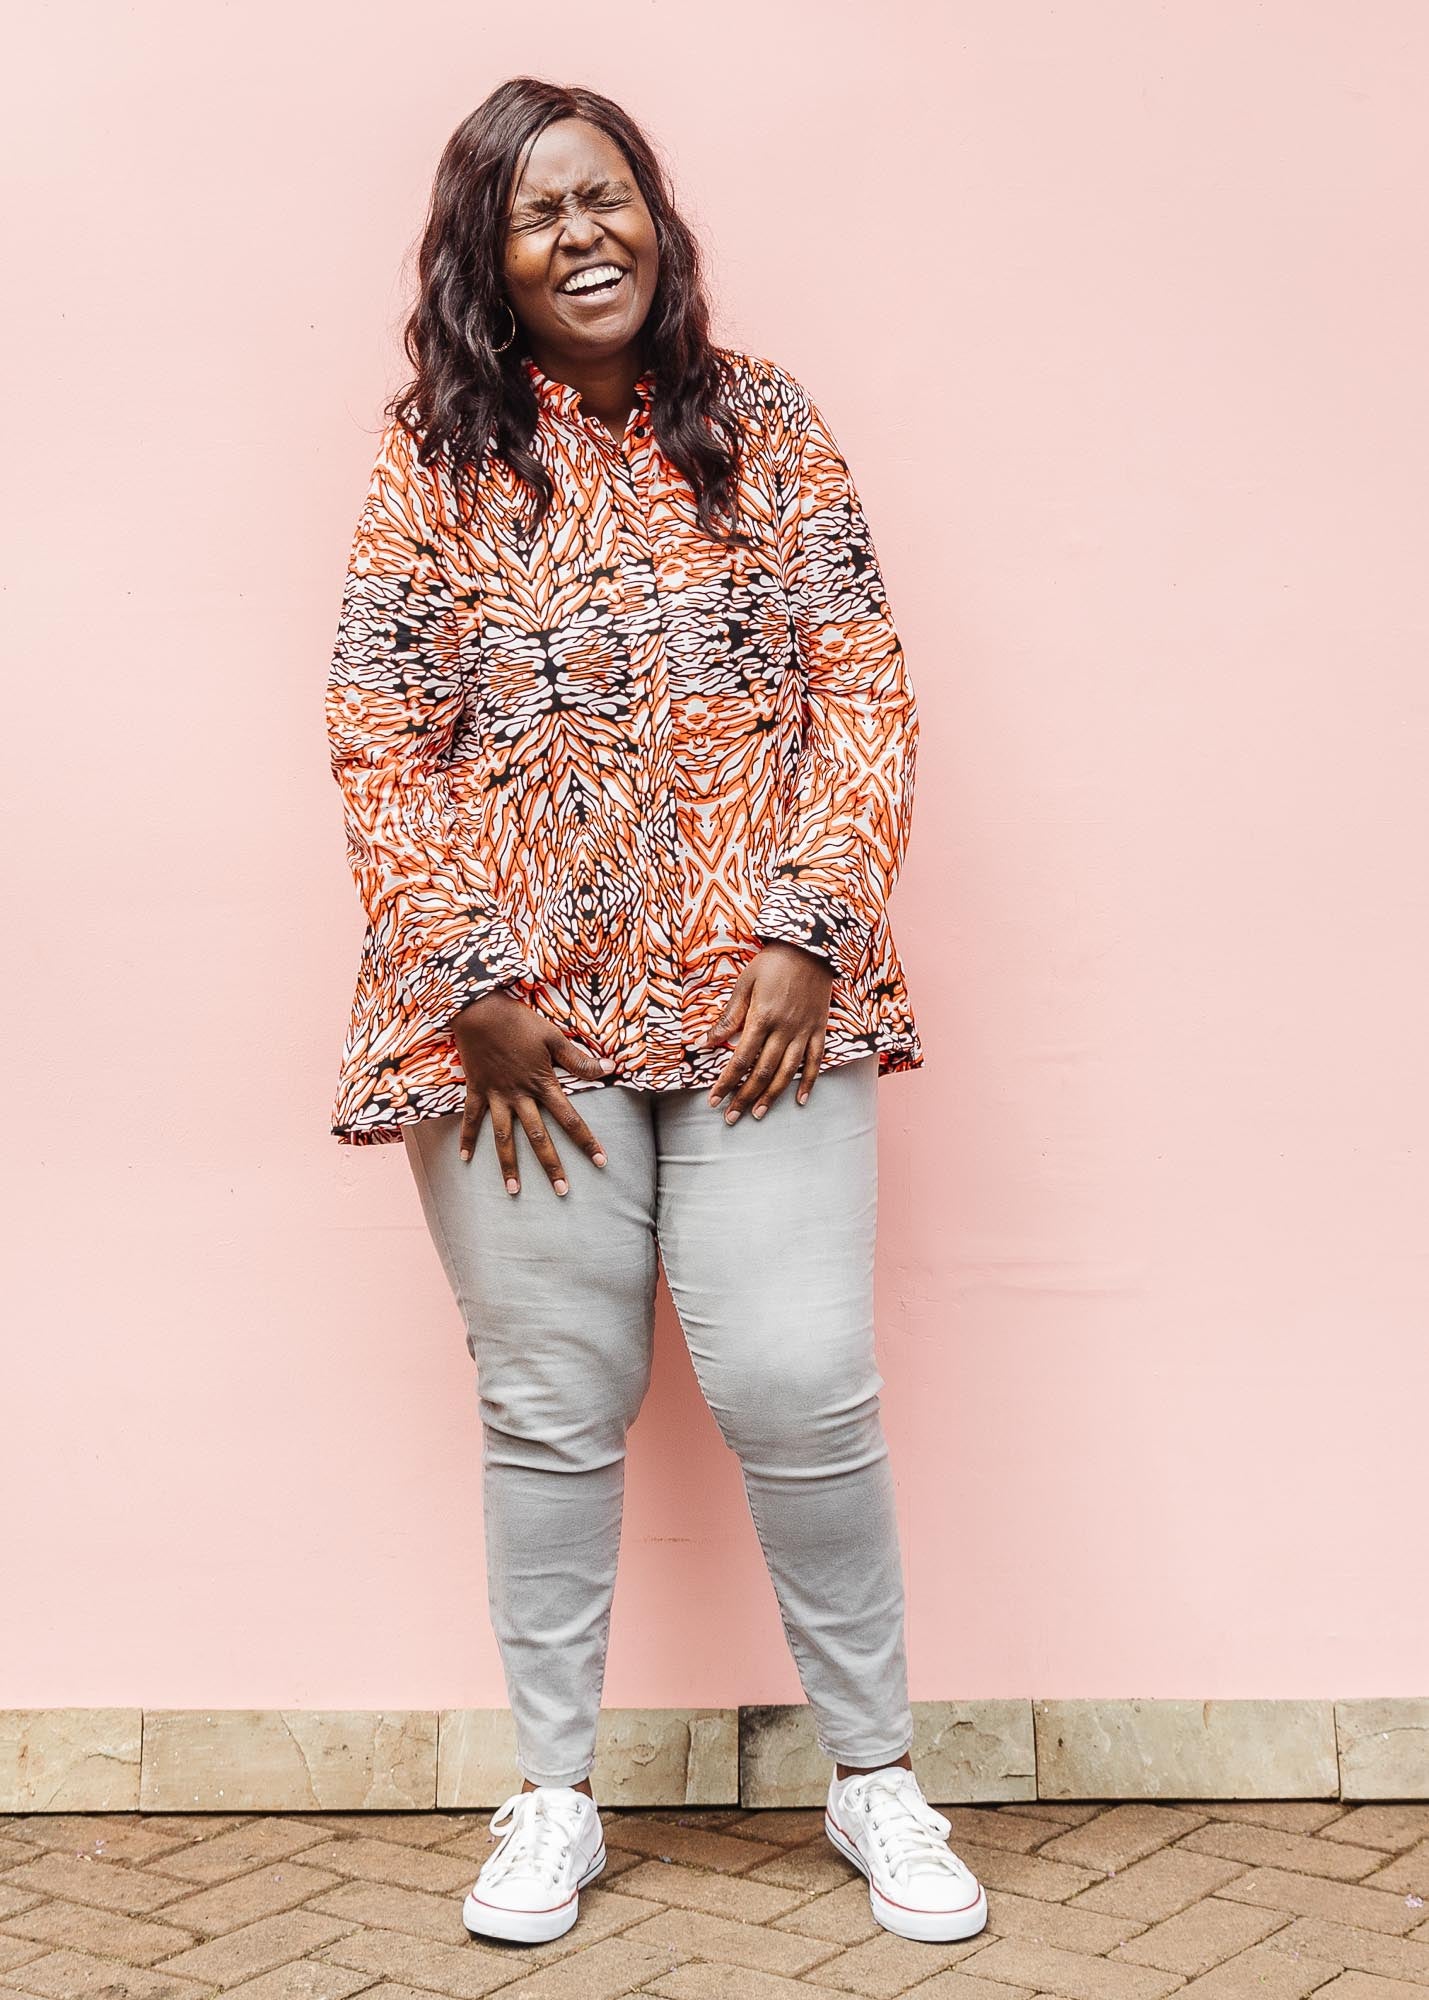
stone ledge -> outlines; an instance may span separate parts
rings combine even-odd
[[[514,1743],[509,1710],[361,1711],[76,1708],[0,1711],[0,1812],[392,1811],[495,1806],[515,1784]],[[1340,1700],[990,1700],[915,1703],[915,1764],[934,1803],[1144,1799],[1429,1800],[1429,1696]],[[602,1710],[595,1775],[598,1796],[611,1806],[816,1807],[824,1801],[829,1766],[818,1750],[806,1704],[733,1708]]]
[[[1089,1782],[1099,1781],[1120,1799],[1288,1799],[1336,1797],[1340,1788],[1333,1703],[1288,1700],[1046,1700],[1034,1703],[1039,1795],[1051,1799],[1084,1798]]]

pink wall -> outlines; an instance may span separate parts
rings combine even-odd
[[[915,836],[893,911],[930,1059],[883,1084],[882,1347],[909,1570],[914,1696],[1409,1696],[1429,1686],[1420,1550],[1429,1354],[1426,784],[1425,10],[1410,0],[1357,10],[1298,4],[747,4],[702,11],[551,4],[537,34],[511,8],[259,5],[217,11],[141,2],[28,14],[33,72],[15,104],[8,513],[11,719],[8,1221],[18,1245],[0,1498],[10,1638],[0,1655],[0,1705],[488,1705],[504,1699],[482,1585],[474,1376],[400,1150],[340,1150],[326,1120],[361,928],[319,716],[343,562],[396,359],[409,250],[441,142],[494,81],[523,69],[604,87],[653,125],[711,251],[721,336],[790,365],[823,405],[860,477],[916,681],[924,730]],[[698,1397],[666,1302],[656,1389],[637,1427],[607,1697],[615,1705],[799,1698],[735,1469]]]

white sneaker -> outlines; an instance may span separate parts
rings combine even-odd
[[[869,1879],[872,1913],[884,1928],[907,1939],[941,1942],[966,1938],[984,1929],[988,1915],[985,1891],[973,1873],[946,1844],[951,1822],[929,1805],[913,1772],[905,1766],[889,1766],[840,1781],[832,1776],[824,1824],[831,1842]]]
[[[505,1837],[481,1869],[462,1909],[467,1932],[526,1944],[545,1942],[564,1934],[577,1920],[579,1890],[605,1868],[606,1855],[599,1813],[592,1798],[571,1786],[541,1786],[516,1792],[503,1803],[489,1821],[491,1838]]]

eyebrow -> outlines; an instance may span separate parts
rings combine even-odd
[[[607,194],[631,195],[634,191],[627,180],[602,176],[577,184],[570,192],[587,196]],[[555,191],[544,190],[522,197],[516,204],[513,213],[542,210],[559,206],[564,197]]]

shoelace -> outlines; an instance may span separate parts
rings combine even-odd
[[[960,1873],[964,1865],[946,1844],[952,1823],[927,1803],[910,1772],[878,1773],[857,1781],[852,1800],[864,1804],[870,1831],[886,1857],[891,1870],[905,1880],[917,1874]]]
[[[506,1846],[486,1864],[485,1878],[490,1883],[518,1873],[529,1873],[541,1880],[553,1880],[558,1864],[568,1856],[579,1826],[580,1809],[555,1801],[545,1789],[538,1787],[530,1791],[520,1791],[509,1797],[491,1818],[489,1827],[492,1840],[510,1832]]]

